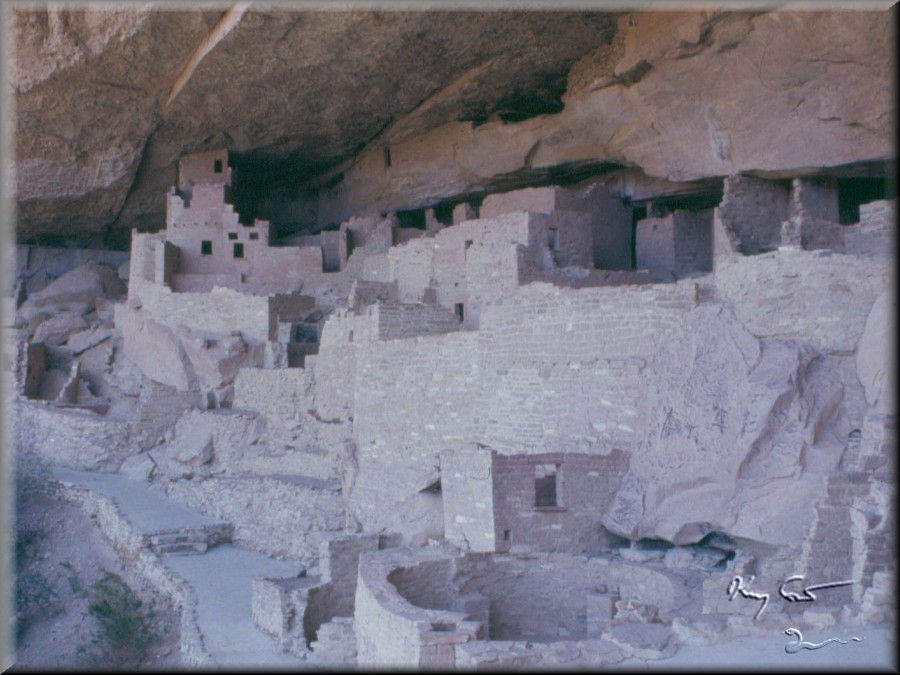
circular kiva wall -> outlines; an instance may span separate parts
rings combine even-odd
[[[358,664],[450,667],[476,665],[487,655],[495,659],[494,647],[507,654],[518,643],[526,644],[530,657],[539,658],[545,652],[559,653],[563,641],[572,659],[555,663],[597,663],[601,635],[607,635],[613,623],[633,622],[663,634],[687,599],[682,583],[666,573],[602,558],[552,553],[526,554],[458,554],[454,551],[435,548],[391,549],[366,554],[361,558],[356,606],[356,623],[359,648]]]

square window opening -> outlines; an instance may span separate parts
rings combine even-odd
[[[259,238],[259,233],[257,232],[253,232],[249,233],[249,239],[252,240],[258,240]]]
[[[201,240],[201,255],[212,255],[212,240]]]
[[[244,258],[244,247],[243,243],[235,243],[233,246],[233,258],[238,259]]]
[[[228,239],[231,240],[237,240],[238,236],[237,233],[228,233]]]

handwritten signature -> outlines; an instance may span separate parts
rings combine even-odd
[[[840,644],[849,644],[848,640],[842,640],[838,638],[831,638],[820,643],[814,643],[803,641],[803,636],[799,629],[793,628],[789,628],[784,631],[786,635],[795,637],[797,639],[789,641],[785,647],[785,652],[791,654],[796,653],[804,649],[814,650],[836,642]],[[852,637],[849,640],[858,642],[864,641],[866,638]]]
[[[790,602],[811,602],[817,599],[812,591],[849,585],[854,584],[853,580],[823,583],[804,587],[802,591],[802,596],[790,591],[785,591],[785,586],[796,581],[804,580],[804,575],[794,575],[784,580],[779,587],[779,596]],[[768,604],[770,597],[769,593],[759,593],[749,590],[748,585],[753,582],[755,577],[751,575],[745,585],[744,579],[740,575],[736,575],[729,583],[726,593],[731,601],[735,598],[738,593],[745,598],[760,600],[761,604],[754,616],[754,620],[758,619]]]

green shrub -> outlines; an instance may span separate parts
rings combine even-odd
[[[146,657],[147,648],[154,638],[149,622],[149,618],[142,608],[142,602],[134,592],[117,574],[105,572],[104,576],[92,585],[89,591],[89,612],[97,620],[98,630],[92,644],[94,649],[83,653],[84,660],[92,667],[118,667],[139,665]]]

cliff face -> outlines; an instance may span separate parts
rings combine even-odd
[[[396,170],[390,179],[348,176],[341,198],[350,210],[366,202],[393,209],[448,193],[487,189],[512,172],[524,183],[534,170],[606,162],[637,166],[650,176],[684,180],[750,171],[788,173],[890,157],[893,108],[890,11],[744,12],[425,12],[267,9],[237,5],[230,9],[179,11],[148,7],[13,9],[7,15],[12,55],[9,63],[15,112],[16,198],[19,240],[104,233],[112,241],[134,228],[161,226],[165,191],[174,182],[177,157],[183,152],[228,146],[249,174],[294,188],[340,161],[382,152],[385,144],[444,143],[457,149],[450,160],[429,164],[427,154],[409,172],[431,166],[428,180],[414,182]]]

